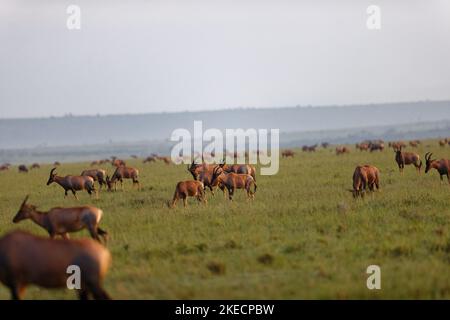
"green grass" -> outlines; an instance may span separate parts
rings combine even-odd
[[[142,191],[132,190],[129,180],[124,192],[100,192],[100,200],[90,199],[86,193],[80,194],[78,202],[71,197],[63,199],[64,191],[57,185],[46,186],[50,165],[26,174],[18,174],[15,167],[8,172],[0,172],[0,234],[18,228],[46,236],[45,232],[28,220],[14,226],[11,221],[25,195],[30,194],[30,202],[45,210],[57,206],[92,204],[103,209],[105,215],[100,225],[112,235],[109,246],[113,256],[113,264],[105,281],[105,288],[116,299],[312,299],[369,299],[412,298],[429,299],[450,298],[450,209],[449,204],[450,186],[440,183],[437,171],[418,175],[412,166],[406,167],[403,177],[398,173],[392,150],[372,153],[355,151],[353,147],[350,155],[337,156],[330,149],[308,154],[298,151],[294,159],[281,159],[280,170],[276,176],[257,176],[258,190],[254,201],[247,202],[243,191],[238,191],[232,204],[219,193],[213,198],[208,191],[208,205],[203,207],[190,198],[188,209],[184,209],[180,201],[176,209],[168,209],[165,202],[172,197],[177,181],[191,179],[185,167],[160,163],[143,165],[139,160],[128,161],[129,165],[140,168]],[[352,174],[356,164],[372,164],[380,168],[382,190],[361,200],[354,200],[350,192]],[[30,287],[26,295],[28,299],[74,299],[76,295],[68,290],[50,290]],[[368,290],[366,286],[366,267],[373,264],[381,266],[382,290]],[[433,151],[436,156],[450,158],[450,148],[438,148],[436,141],[425,142],[417,151],[423,156],[426,151]],[[60,175],[76,174],[90,165],[86,163],[64,164],[57,170]],[[4,286],[0,286],[0,299],[9,299],[9,293]],[[71,237],[87,237],[88,233],[83,231]],[[105,168],[111,173],[112,169],[108,164]]]

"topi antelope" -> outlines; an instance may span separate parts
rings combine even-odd
[[[109,192],[113,190],[113,184],[114,186],[114,190],[117,190],[116,185],[117,181],[120,181],[121,185],[121,189],[123,190],[123,179],[132,179],[133,183],[133,188],[136,184],[138,188],[139,191],[140,187],[140,183],[138,179],[139,175],[139,170],[135,168],[131,167],[119,166],[119,168],[118,166],[110,179],[107,175],[106,179],[107,184]]]
[[[370,142],[369,147],[369,151],[372,152],[377,150],[382,151],[384,150],[384,143],[380,141],[375,141],[377,142]]]
[[[10,165],[4,164],[0,166],[0,171],[5,171],[9,170],[9,166]]]
[[[79,266],[81,273],[81,289],[77,291],[80,299],[88,299],[90,294],[95,299],[110,299],[109,295],[102,287],[102,281],[106,274],[111,263],[111,253],[103,246],[92,239],[71,240],[53,239],[37,236],[21,231],[13,231],[0,238],[0,281],[10,289],[12,299],[22,299],[27,285],[35,285],[46,288],[67,288],[69,266]]]
[[[432,153],[426,153],[425,156],[426,164],[425,173],[426,173],[433,168],[437,170],[440,176],[441,183],[443,180],[443,176],[446,175],[449,183],[450,183],[450,178],[449,174],[450,170],[450,160],[446,159],[437,160],[435,159],[431,159]]]
[[[207,203],[204,192],[204,184],[200,181],[195,181],[189,180],[191,181],[184,181],[178,182],[173,198],[172,202],[168,204],[169,208],[174,208],[179,199],[183,200],[184,207],[188,206],[187,205],[187,197],[196,197],[199,202]]]
[[[98,181],[100,188],[101,189],[104,184],[106,187],[106,171],[101,169],[89,169],[81,172],[81,176],[88,176],[92,177],[94,181]]]
[[[65,239],[69,239],[69,233],[79,231],[86,228],[89,232],[92,238],[100,242],[100,235],[106,244],[107,240],[107,232],[103,230],[98,226],[103,214],[102,210],[98,208],[90,206],[85,206],[66,208],[56,207],[46,212],[38,211],[36,206],[27,203],[29,196],[27,195],[21,205],[18,212],[13,219],[13,223],[18,223],[23,220],[30,219],[38,225],[47,230],[51,238],[55,238],[58,234]]]
[[[155,157],[151,156],[149,156],[143,160],[143,163],[152,162],[156,162],[156,161]]]
[[[223,170],[227,173],[247,174],[248,174],[252,176],[252,177],[256,182],[256,170],[254,166],[245,164],[233,164],[231,165],[223,164],[219,166],[221,166]]]
[[[231,201],[234,194],[235,189],[245,189],[247,194],[247,199],[253,199],[257,188],[256,182],[250,174],[245,174],[227,173],[221,168],[225,165],[220,165],[215,168],[213,173],[212,182],[214,183],[218,182],[219,186],[228,190],[229,198]],[[252,185],[254,189],[252,193],[251,189]]]
[[[359,149],[361,151],[365,151],[369,150],[369,148],[370,142],[360,142],[362,143],[358,143],[355,145],[356,149]]]
[[[345,153],[350,153],[350,149],[348,147],[344,146],[339,146],[335,148],[336,152],[336,155],[347,154]]]
[[[379,171],[376,167],[369,165],[362,166],[357,166],[354,171],[353,176],[353,189],[348,190],[352,193],[354,198],[357,198],[359,196],[363,197],[368,188],[371,192],[375,190],[375,187],[380,190],[379,177]]]
[[[207,186],[208,187],[213,195],[214,195],[214,189],[218,186],[218,182],[216,180],[213,184],[213,175],[214,169],[219,165],[213,164],[208,164],[204,163],[200,164],[197,164],[193,161],[190,166],[188,164],[187,169],[191,174],[196,181],[201,181],[203,184],[205,190]]]
[[[285,158],[291,157],[293,158],[295,154],[292,150],[288,149],[283,151],[282,152],[281,154],[283,158],[287,157]]]
[[[405,165],[409,165],[413,164],[416,168],[419,174],[422,166],[422,162],[419,155],[415,153],[409,152],[404,152],[402,151],[402,147],[401,147],[395,151],[395,161],[397,162],[400,172],[403,173],[403,168],[404,170]]]
[[[28,173],[29,170],[28,169],[25,165],[19,165],[18,168],[19,173]]]
[[[98,196],[94,186],[94,178],[87,176],[75,176],[69,175],[64,177],[58,176],[56,172],[55,173],[56,168],[53,168],[50,172],[49,178],[47,182],[47,186],[54,182],[60,185],[65,191],[65,198],[70,190],[78,201],[76,191],[86,190],[91,196],[93,191],[96,195],[97,198]]]
[[[56,161],[52,164],[55,166],[59,166],[62,164],[60,162]]]
[[[40,167],[41,166],[37,163],[33,163],[30,168],[33,169],[39,169]]]
[[[439,144],[442,148],[443,147],[447,144],[448,139],[442,139],[440,141],[439,139]]]

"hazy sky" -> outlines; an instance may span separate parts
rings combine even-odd
[[[400,101],[450,99],[450,1],[446,0],[338,0],[323,1],[255,0],[102,1],[82,0],[0,0],[0,118],[82,114],[136,113],[227,108],[370,103]],[[381,7],[381,31],[371,31],[366,28],[367,8],[371,3]],[[67,8],[71,3],[81,7],[81,30],[69,31],[66,26]]]

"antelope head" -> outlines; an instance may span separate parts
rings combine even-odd
[[[19,210],[13,219],[13,223],[17,223],[23,220],[30,218],[31,212],[33,212],[36,208],[36,206],[32,205],[26,203],[29,197],[29,195],[27,195],[23,201],[19,209]]]
[[[47,185],[49,185],[56,180],[54,180],[54,179],[57,174],[55,172],[56,168],[53,168],[50,172],[49,178],[47,182]]]
[[[425,155],[426,164],[425,173],[427,173],[431,168],[431,164],[435,161],[437,160],[435,159],[431,159],[432,153],[427,152]]]

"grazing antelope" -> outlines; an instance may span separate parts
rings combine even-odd
[[[60,166],[61,165],[60,162],[56,161],[52,164],[55,166]]]
[[[39,169],[40,167],[41,166],[37,163],[33,163],[30,168],[33,169]]]
[[[344,146],[339,146],[337,147],[336,148],[336,155],[347,154],[345,153],[350,153],[350,149],[348,147]]]
[[[28,169],[25,165],[19,165],[18,167],[18,171],[24,173],[28,173],[29,170]]]
[[[447,144],[448,139],[446,138],[447,139],[443,139],[439,140],[439,144],[442,148],[443,147]]]
[[[370,142],[369,145],[369,151],[372,152],[377,150],[382,151],[384,150],[384,143],[382,142],[379,141],[375,142]]]
[[[168,203],[169,208],[174,208],[179,199],[182,199],[184,207],[188,206],[187,205],[187,197],[196,197],[199,202],[207,203],[204,192],[204,184],[200,181],[195,181],[189,180],[191,181],[182,181],[177,183],[176,189],[171,203]]]
[[[302,147],[302,151],[307,152],[315,152],[317,147],[317,144],[310,146],[306,146],[306,145]]]
[[[117,181],[120,181],[121,185],[121,189],[123,190],[123,179],[132,179],[133,183],[133,188],[136,184],[138,188],[139,191],[140,187],[140,183],[138,179],[139,175],[139,170],[135,168],[131,167],[119,166],[119,168],[118,166],[110,179],[107,175],[106,180],[108,187],[108,191],[112,191],[114,184],[114,190],[117,190],[116,185]]]
[[[152,162],[156,162],[156,161],[155,157],[151,156],[149,156],[143,160],[143,163]]]
[[[13,223],[18,223],[23,220],[30,219],[35,223],[45,229],[49,234],[51,238],[55,238],[58,235],[65,239],[69,239],[69,233],[79,231],[86,228],[89,232],[92,238],[100,242],[100,235],[106,244],[107,240],[107,232],[103,230],[98,226],[104,212],[98,208],[90,206],[84,206],[68,208],[63,208],[59,207],[53,208],[46,212],[38,211],[36,205],[26,204],[29,197],[27,194],[18,211],[13,219]]]
[[[136,155],[131,155],[131,158],[136,159],[138,159],[138,156]]]
[[[321,145],[324,149],[328,148],[330,145],[331,144],[327,142],[323,142]]]
[[[358,143],[355,145],[356,149],[359,149],[361,151],[365,151],[369,150],[369,147],[370,143],[368,142],[360,142],[362,143]]]
[[[92,239],[71,240],[53,239],[37,236],[21,231],[13,231],[0,238],[0,282],[10,289],[12,299],[18,300],[23,298],[26,287],[31,284],[46,288],[67,288],[67,279],[71,275],[67,273],[69,266],[79,266],[81,273],[81,289],[77,291],[80,299],[88,299],[90,294],[95,299],[110,299],[109,295],[102,287],[102,282],[111,263],[111,253],[103,246]]]
[[[95,160],[91,162],[90,164],[91,168],[93,166],[99,165],[101,160],[99,161]]]
[[[443,176],[446,175],[449,183],[450,183],[450,178],[449,174],[450,170],[450,160],[446,159],[437,160],[435,159],[431,159],[432,153],[426,153],[425,156],[426,164],[425,173],[426,173],[433,168],[437,170],[440,176],[441,183],[443,180]]]
[[[293,158],[295,154],[292,150],[288,149],[283,151],[282,152],[281,154],[283,158],[286,157],[286,158],[291,157]]]
[[[409,141],[409,145],[412,147],[418,147],[421,143],[421,141],[419,140],[411,140],[413,141]]]
[[[222,169],[223,165],[220,165],[215,168],[213,173],[212,182],[214,183],[218,182],[219,186],[227,189],[229,196],[229,200],[232,200],[234,193],[235,189],[245,189],[247,194],[247,199],[254,199],[254,195],[256,191],[257,187],[256,182],[250,174],[245,174],[227,173]],[[253,192],[250,190],[253,185]]]
[[[363,197],[368,188],[370,191],[374,191],[375,187],[380,190],[379,177],[379,171],[376,167],[369,165],[365,165],[363,166],[357,166],[354,171],[353,176],[353,189],[348,190],[352,193],[354,198],[359,196]]]
[[[159,156],[161,157],[157,157],[157,159],[163,161],[166,165],[170,165],[171,163],[171,158],[169,157],[165,157]]]
[[[72,191],[74,197],[78,200],[76,193],[76,191],[86,190],[91,196],[93,191],[96,195],[98,197],[94,184],[94,179],[89,176],[75,176],[69,175],[64,177],[58,176],[56,172],[55,173],[56,168],[53,168],[50,172],[49,178],[47,182],[47,186],[54,182],[60,185],[65,191],[65,198],[69,192],[67,191]]]
[[[416,168],[419,174],[422,166],[422,162],[419,155],[415,153],[409,152],[404,152],[402,151],[402,147],[401,147],[395,151],[395,161],[397,162],[399,169],[399,170],[402,174],[404,169],[405,165],[409,165],[413,164]]]
[[[89,176],[93,178],[95,180],[93,181],[98,181],[100,189],[101,189],[104,184],[106,187],[106,171],[101,169],[89,169],[81,172],[81,176]]]
[[[0,171],[5,171],[9,170],[9,166],[10,165],[4,164],[0,166]]]

